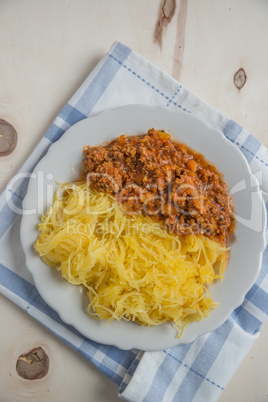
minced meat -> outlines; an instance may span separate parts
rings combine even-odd
[[[228,233],[234,231],[233,205],[227,185],[223,181],[220,173],[201,155],[182,144],[172,141],[169,134],[151,128],[146,135],[129,137],[122,135],[107,145],[84,148],[84,172],[87,176],[91,184],[101,191],[114,195],[119,203],[121,203],[126,213],[131,214],[138,212],[142,212],[164,222],[168,231],[177,235],[196,234],[202,234],[226,245]]]

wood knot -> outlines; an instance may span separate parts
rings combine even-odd
[[[20,355],[17,361],[16,368],[18,375],[25,379],[33,380],[42,378],[48,373],[49,365],[49,359],[42,347],[37,347],[24,354]]]
[[[239,90],[245,85],[247,78],[245,70],[242,68],[240,68],[234,75],[234,83],[235,85]]]
[[[162,11],[163,17],[167,20],[169,20],[166,22],[170,22],[175,12],[176,6],[176,0],[164,0],[161,5],[162,5]]]
[[[9,123],[4,120],[0,119],[0,156],[6,156],[10,154],[15,148],[17,143],[17,133],[14,127]]]
[[[175,13],[176,7],[176,0],[162,0],[160,6],[159,13],[155,28],[154,35],[154,41],[159,44],[160,48],[162,48],[162,44],[163,28],[168,26],[168,25],[171,21]]]

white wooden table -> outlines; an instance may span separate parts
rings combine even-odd
[[[144,56],[223,113],[242,125],[268,146],[268,26],[267,22],[268,10],[268,0],[231,0],[227,1],[199,0],[178,0],[174,16],[162,31],[162,48],[154,41],[156,22],[159,16],[161,0],[0,0],[0,117],[13,125],[18,132],[18,142],[14,151],[8,156],[0,157],[0,192],[10,180],[46,131],[60,110],[115,40],[119,40]],[[66,346],[53,335],[4,297],[0,297],[1,330],[0,335],[0,402],[27,401],[31,395],[34,401],[104,401],[117,401],[117,387],[82,357]],[[268,324],[266,323],[259,338],[221,396],[220,402],[237,402],[268,401]],[[16,362],[19,355],[36,346],[42,346],[50,358],[50,367],[48,373],[43,379],[32,381],[23,379],[16,373]],[[234,75],[240,68],[244,69],[247,79],[241,90],[234,85]],[[167,2],[165,8],[166,18],[170,12]]]

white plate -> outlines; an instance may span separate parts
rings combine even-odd
[[[122,349],[161,350],[182,343],[190,343],[197,337],[218,328],[243,301],[245,295],[256,280],[261,263],[265,242],[264,235],[265,231],[266,213],[257,180],[251,174],[249,166],[242,153],[217,130],[213,129],[200,120],[187,113],[178,111],[174,112],[166,108],[140,105],[130,105],[113,110],[104,112],[79,122],[69,129],[58,142],[52,145],[46,155],[37,166],[30,181],[27,194],[23,203],[24,214],[21,226],[21,239],[26,258],[26,264],[33,276],[37,288],[44,300],[59,313],[63,321],[74,326],[80,332],[96,342],[113,345]],[[210,316],[199,323],[190,323],[181,339],[176,339],[176,333],[170,324],[148,328],[129,322],[113,322],[106,327],[106,322],[97,321],[89,317],[86,312],[87,303],[80,288],[67,283],[55,269],[48,268],[34,251],[33,246],[38,236],[37,225],[41,215],[52,202],[53,195],[57,186],[56,182],[69,182],[77,179],[82,168],[83,147],[88,144],[93,145],[112,140],[122,134],[135,135],[147,132],[149,128],[163,129],[202,154],[209,160],[224,174],[225,180],[234,193],[233,197],[235,210],[238,219],[234,239],[231,246],[230,259],[224,281],[220,281],[209,287],[214,300],[220,303],[218,309],[212,311]]]

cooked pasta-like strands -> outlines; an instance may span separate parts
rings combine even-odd
[[[53,205],[42,218],[39,228],[40,232],[35,248],[47,265],[56,267],[69,282],[76,285],[83,285],[87,292],[89,299],[88,312],[90,316],[100,320],[130,320],[146,326],[159,325],[170,321],[180,336],[187,323],[194,321],[200,321],[218,306],[210,297],[207,286],[215,280],[221,278],[227,266],[229,256],[228,249],[213,240],[200,235],[179,236],[168,233],[163,225],[142,214],[127,216],[113,197],[89,188],[85,182],[77,182],[72,184],[60,185],[55,195]]]

